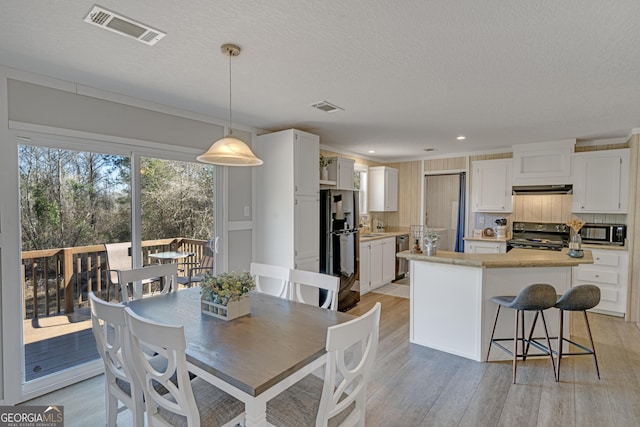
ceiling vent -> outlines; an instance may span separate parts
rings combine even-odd
[[[312,104],[311,106],[327,113],[332,113],[340,111],[344,111],[344,109],[328,102],[326,101],[322,101]]]
[[[84,19],[84,21],[102,28],[116,33],[134,38],[139,41],[148,45],[153,45],[166,36],[166,33],[150,27],[139,22],[110,11],[94,4],[92,9]]]

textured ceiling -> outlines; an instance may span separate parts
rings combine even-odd
[[[219,51],[220,45],[229,41],[242,46],[242,54],[233,60],[233,122],[271,131],[294,127],[321,135],[321,144],[384,160],[426,157],[425,148],[434,147],[433,155],[509,147],[513,144],[568,139],[598,139],[623,137],[640,124],[640,1],[583,0],[542,1],[412,0],[393,2],[386,0],[317,1],[307,0],[192,0],[185,2],[166,0],[103,0],[99,5],[169,33],[153,47],[82,22],[94,3],[85,1],[0,0],[0,64],[226,119],[228,112],[228,61]],[[327,114],[309,106],[323,99],[346,109],[341,113]],[[461,133],[468,137],[464,143],[455,140]]]

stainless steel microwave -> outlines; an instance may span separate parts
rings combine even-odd
[[[626,237],[626,225],[620,224],[612,224],[586,223],[580,231],[583,243],[610,245],[623,245]]]

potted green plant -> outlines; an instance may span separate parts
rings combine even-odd
[[[328,168],[327,170],[328,165],[332,164],[334,159],[325,157],[321,154],[320,157],[319,162],[321,173],[321,180],[327,180],[328,178]]]
[[[250,313],[250,302],[248,294],[251,290],[255,289],[255,282],[252,276],[247,272],[241,273],[232,272],[228,273],[223,273],[213,276],[207,274],[201,284],[201,306],[202,312],[208,315],[226,320],[230,320]]]

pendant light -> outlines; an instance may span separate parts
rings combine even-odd
[[[231,81],[231,58],[240,54],[240,47],[232,44],[223,44],[221,48],[222,53],[229,56],[229,132],[224,138],[217,141],[204,153],[196,158],[203,163],[227,166],[257,166],[263,164],[263,161],[256,157],[249,147],[242,141],[232,136]]]

